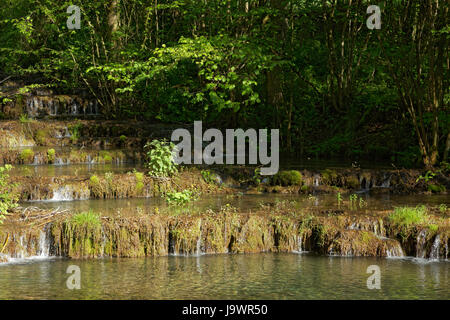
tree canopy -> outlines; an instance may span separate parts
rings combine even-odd
[[[449,2],[441,0],[407,0],[385,1],[381,3],[381,29],[369,29],[366,25],[369,0],[101,0],[91,1],[16,0],[0,2],[0,81],[9,76],[27,79],[27,88],[46,87],[65,93],[86,90],[101,105],[104,116],[109,118],[126,117],[184,124],[199,119],[218,127],[232,127],[279,128],[283,149],[303,157],[345,157],[389,160],[404,166],[421,164],[430,167],[447,160],[450,146],[449,79]],[[69,16],[67,9],[71,4],[81,8],[80,29],[69,30],[66,23]]]

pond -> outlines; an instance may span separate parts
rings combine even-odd
[[[321,256],[310,253],[261,253],[259,254],[226,254],[191,256],[170,256],[135,259],[121,259],[73,260],[58,258],[47,260],[30,260],[0,265],[0,299],[446,299],[450,299],[450,274],[449,261],[433,262],[412,258],[362,258]],[[65,272],[70,265],[77,265],[81,272],[81,288],[73,291],[67,288],[66,282],[70,275]],[[380,269],[380,289],[368,289],[367,280],[373,273],[367,273],[368,266],[377,265]]]

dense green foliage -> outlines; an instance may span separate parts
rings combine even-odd
[[[172,175],[178,171],[176,163],[173,160],[173,154],[175,146],[172,142],[168,142],[164,140],[153,140],[152,142],[148,143],[144,146],[150,150],[147,152],[148,160],[147,167],[149,170],[149,175],[159,177],[168,177]]]
[[[429,167],[447,159],[450,146],[449,85],[449,2],[441,0],[399,0],[382,2],[382,30],[369,30],[366,26],[368,1],[272,0],[103,0],[89,1],[17,0],[11,3],[3,0],[0,4],[0,81],[9,76],[26,78],[27,84],[23,91],[46,86],[65,93],[88,91],[99,102],[105,115],[111,118],[124,116],[183,123],[201,120],[218,127],[268,127],[281,129],[282,148],[302,156],[343,156],[352,158],[389,159],[402,165],[424,164]],[[80,5],[82,16],[80,30],[68,30],[66,9],[71,4]]]

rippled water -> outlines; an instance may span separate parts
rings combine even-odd
[[[353,258],[319,256],[311,254],[268,254],[210,255],[185,257],[179,256],[158,257],[142,259],[68,260],[60,259],[0,265],[0,299],[450,299],[450,262],[427,262],[411,259]],[[66,273],[67,267],[74,264],[81,268],[81,290],[69,290],[66,286],[66,281],[70,275]],[[367,289],[367,280],[370,274],[366,273],[369,265],[379,265],[381,272],[381,289]]]

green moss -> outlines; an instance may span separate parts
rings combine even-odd
[[[104,162],[107,163],[112,163],[112,157],[109,155],[105,155],[103,158]]]
[[[49,163],[53,163],[55,159],[55,153],[56,155],[55,149],[48,149],[47,152],[47,158]]]
[[[322,178],[322,182],[323,180],[324,184],[330,185],[334,184],[338,176],[336,172],[336,171],[330,169],[326,169],[321,172]]]
[[[49,137],[49,135],[47,131],[42,129],[38,129],[35,135],[35,140],[37,144],[42,145],[46,145]]]
[[[25,163],[32,163],[34,160],[34,151],[30,149],[25,149],[21,151],[20,155],[20,159]]]
[[[90,184],[96,185],[100,184],[99,178],[95,175],[94,175],[90,177]]]
[[[364,244],[367,244],[371,242],[369,241],[371,241],[373,237],[370,233],[366,231],[362,231],[360,236],[361,240]]]
[[[445,186],[442,185],[430,184],[428,186],[428,191],[430,191],[434,193],[438,193],[443,192],[446,190]]]
[[[71,150],[69,157],[69,158],[72,163],[78,163],[85,162],[87,158],[87,153],[80,150]]]
[[[143,182],[144,178],[144,174],[135,170],[134,171],[136,182],[136,190],[137,194],[140,194],[142,191],[144,187],[144,183]]]
[[[275,175],[272,179],[272,183],[276,185],[288,186],[295,185],[301,185],[302,183],[302,176],[300,172],[296,170],[291,170],[289,171],[281,171]]]
[[[346,185],[352,189],[358,189],[360,188],[360,184],[359,179],[355,176],[350,176],[346,178]]]
[[[29,118],[27,114],[22,114],[21,116],[20,114],[19,120],[21,124],[29,123],[32,122],[32,119]]]
[[[428,228],[431,232],[432,233],[436,233],[439,227],[437,224],[430,224],[427,226]]]

